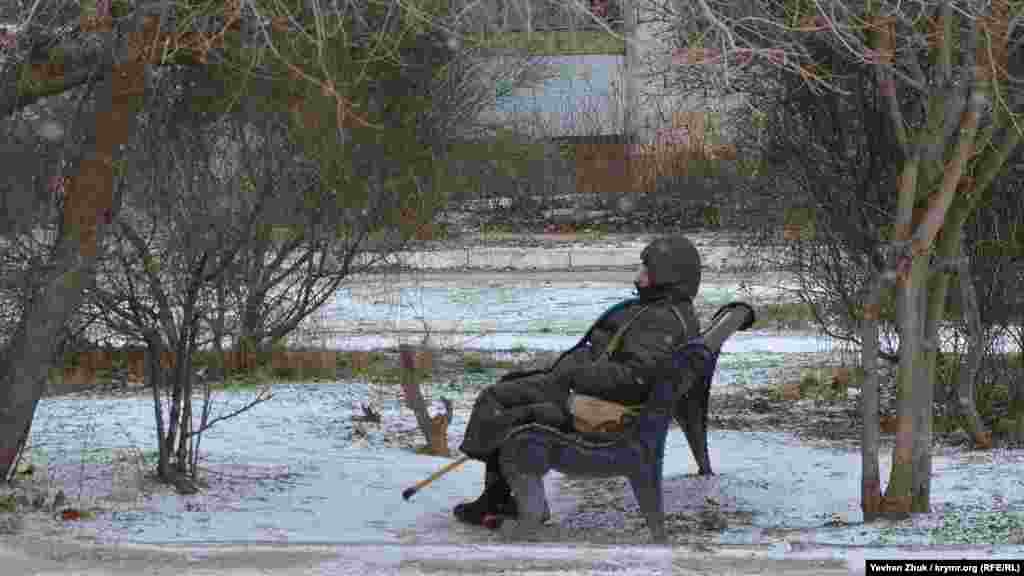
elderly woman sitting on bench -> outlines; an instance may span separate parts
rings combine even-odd
[[[655,240],[642,251],[640,268],[635,281],[638,297],[626,300],[609,309],[597,320],[577,346],[566,352],[549,368],[542,371],[511,373],[480,393],[475,403],[460,450],[471,458],[480,460],[486,463],[485,490],[476,500],[459,504],[453,510],[459,521],[480,525],[489,515],[516,516],[516,503],[509,484],[502,476],[498,459],[498,445],[511,429],[527,423],[536,422],[567,430],[572,428],[568,403],[571,393],[586,395],[628,406],[643,404],[647,399],[651,383],[666,375],[656,373],[664,368],[663,359],[679,346],[699,334],[699,327],[692,304],[700,283],[701,263],[697,248],[683,236]],[[701,473],[710,473],[705,467],[701,462]]]

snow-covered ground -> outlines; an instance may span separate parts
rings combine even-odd
[[[53,530],[107,547],[129,544],[228,545],[243,543],[396,547],[428,563],[444,560],[441,551],[495,549],[509,558],[528,553],[504,548],[504,536],[455,523],[449,509],[458,502],[475,496],[481,488],[482,467],[473,461],[443,477],[406,502],[400,492],[449,461],[413,453],[408,447],[420,443],[413,416],[401,407],[395,393],[367,383],[277,384],[272,401],[209,432],[202,444],[209,486],[196,496],[181,496],[147,483],[138,484],[134,469],[117,459],[133,460],[136,448],[150,464],[154,437],[149,398],[53,397],[42,402],[33,431],[32,462],[79,507],[95,509],[95,518]],[[975,454],[943,449],[935,455],[933,493],[934,513],[899,523],[862,524],[859,508],[859,453],[783,433],[711,430],[710,449],[716,477],[692,477],[696,469],[681,431],[671,430],[666,454],[665,489],[670,539],[675,547],[756,550],[764,558],[849,559],[853,568],[865,557],[891,557],[895,545],[1002,544],[996,551],[1024,551],[1010,545],[1024,523],[1024,451],[1006,450]],[[542,538],[567,563],[573,546],[644,546],[650,538],[626,483],[619,480],[576,480],[552,472],[546,480],[554,521]],[[429,393],[458,394],[450,444],[457,447],[474,393],[494,377],[491,372],[433,386]],[[363,402],[374,402],[384,416],[380,426],[353,422]],[[228,410],[248,399],[250,392],[224,392],[217,410]],[[654,565],[672,566],[671,552]],[[883,478],[890,462],[883,456]]]
[[[249,567],[269,549],[306,558],[315,568],[280,573],[395,574],[501,571],[508,573],[776,573],[801,574],[863,571],[863,559],[905,556],[986,557],[1024,555],[1024,450],[999,450],[981,453],[936,450],[931,513],[903,522],[860,523],[860,455],[845,447],[804,440],[783,432],[711,430],[710,451],[718,476],[700,479],[681,432],[672,429],[667,447],[666,506],[672,548],[647,548],[648,534],[624,480],[575,480],[553,473],[546,479],[554,520],[538,545],[509,544],[502,535],[462,526],[451,517],[451,506],[480,492],[482,469],[472,461],[404,502],[400,492],[445,464],[446,459],[417,455],[409,448],[421,443],[413,416],[401,406],[395,389],[381,383],[349,382],[275,385],[273,400],[206,433],[201,446],[209,486],[198,495],[184,497],[139,479],[139,467],[151,467],[155,437],[149,398],[69,396],[43,399],[33,426],[31,459],[37,466],[36,482],[52,493],[62,487],[72,504],[95,511],[93,518],[79,522],[29,521],[11,540],[29,548],[41,536],[70,538],[114,557],[136,555],[167,568],[183,565],[202,573],[258,573],[207,568],[212,565]],[[554,350],[569,347],[604,308],[631,293],[630,271],[518,273],[473,272],[421,274],[382,285],[353,286],[339,293],[306,336],[353,349],[419,341],[425,324],[435,345],[469,348]],[[736,335],[725,348],[715,389],[766,384],[800,357],[835,354],[836,346],[811,334],[756,332]],[[783,296],[779,283],[765,276],[743,282],[725,274],[708,273],[697,306],[705,316],[717,306],[736,298],[757,303]],[[475,393],[500,375],[491,370],[444,376],[425,385],[429,397],[445,395],[457,401],[449,445],[457,447]],[[245,402],[253,392],[221,392],[215,414]],[[366,402],[378,408],[384,418],[380,426],[352,421]],[[839,561],[812,569],[811,560]],[[883,450],[883,479],[888,471],[888,450]],[[0,549],[0,560],[15,554]],[[249,564],[237,559],[251,553]]]

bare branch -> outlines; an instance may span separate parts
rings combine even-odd
[[[909,155],[909,142],[905,125],[898,98],[898,94],[892,72],[891,64],[895,56],[895,25],[890,21],[882,20],[875,23],[876,27],[881,29],[875,33],[876,39],[876,50],[881,53],[880,64],[877,68],[878,81],[882,97],[887,101],[890,117],[897,140],[905,155]]]
[[[219,422],[233,418],[248,411],[257,406],[273,398],[273,394],[269,388],[263,388],[258,392],[256,397],[247,404],[233,411],[218,416],[208,420],[195,430],[191,430],[185,434],[186,438],[201,434]]]
[[[149,281],[151,296],[156,300],[158,313],[163,328],[173,348],[179,341],[179,335],[171,313],[171,305],[155,268],[156,264],[145,242],[123,215],[117,218],[119,230],[135,250],[139,260],[143,265],[144,272]]]
[[[944,86],[951,82],[953,77],[953,73],[952,50],[954,41],[953,32],[953,27],[954,19],[952,2],[949,0],[944,0],[941,4],[941,11],[942,39],[939,48],[939,64],[937,72],[940,74],[935,83],[940,86]]]
[[[979,111],[986,100],[980,92],[973,92],[970,102],[961,124],[960,135],[953,157],[946,165],[940,190],[931,197],[926,213],[914,235],[912,254],[921,254],[931,247],[934,239],[943,225],[948,210],[953,201],[955,194],[961,185],[961,176],[964,172],[974,148],[974,138],[977,131]]]

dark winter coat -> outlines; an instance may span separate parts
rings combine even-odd
[[[539,422],[565,429],[569,422],[566,404],[571,391],[629,405],[640,404],[646,401],[652,381],[665,375],[656,374],[656,360],[669,354],[673,349],[698,333],[699,329],[691,301],[696,286],[678,285],[638,298],[626,300],[606,311],[590,329],[579,345],[564,354],[548,370],[525,373],[513,373],[481,392],[475,403],[460,450],[472,458],[486,460],[512,427],[531,422]],[[620,338],[620,345],[610,354],[605,353],[616,332],[632,318],[632,322]]]

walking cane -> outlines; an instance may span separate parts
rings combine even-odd
[[[404,500],[408,500],[417,492],[422,488],[428,485],[442,476],[462,465],[470,459],[468,456],[463,456],[457,460],[448,464],[427,478],[419,482],[415,485],[403,491],[402,496]]]

